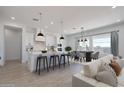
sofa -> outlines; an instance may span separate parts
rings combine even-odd
[[[102,63],[106,63],[109,64],[113,58],[113,55],[110,54],[110,55],[105,56],[101,58],[100,58],[97,60],[91,61],[93,62],[82,63],[82,67],[83,69],[78,73],[73,75],[72,78],[72,87],[112,87],[111,85],[101,82],[95,79],[95,75],[98,73],[98,69]],[[124,59],[119,59],[120,65],[121,63],[121,68],[122,68],[121,72],[119,76],[117,76],[117,82],[118,82],[117,86],[119,87],[123,87],[124,85]]]

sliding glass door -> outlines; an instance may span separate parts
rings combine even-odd
[[[93,47],[94,52],[95,51],[99,51],[101,55],[110,54],[111,52],[111,34],[110,33],[108,34],[104,34],[93,36],[92,35]]]

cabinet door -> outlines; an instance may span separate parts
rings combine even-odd
[[[56,46],[57,42],[56,37],[54,36],[46,36],[46,46]]]

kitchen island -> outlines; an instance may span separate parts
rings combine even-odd
[[[48,65],[49,63],[50,56],[55,54],[59,55],[59,58],[61,54],[64,54],[62,53],[57,52],[55,53],[51,53],[47,52],[49,53],[36,52],[28,52],[28,70],[29,68],[30,72],[34,72],[36,68],[37,57],[41,55],[43,56],[47,56],[48,61]],[[41,65],[41,69],[43,66],[44,65]],[[62,62],[63,62],[63,61],[62,60]],[[58,65],[58,62],[57,63]],[[42,64],[42,63],[41,62],[41,64]]]

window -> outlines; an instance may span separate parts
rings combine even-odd
[[[99,51],[105,53],[110,53],[111,51],[111,39],[110,34],[103,34],[99,35],[93,36],[93,49],[97,51]]]

